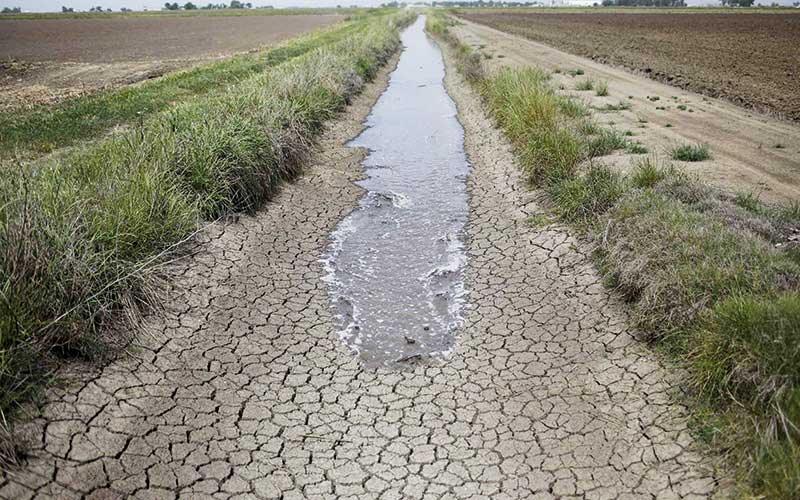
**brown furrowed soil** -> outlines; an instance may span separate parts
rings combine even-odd
[[[451,30],[463,42],[481,51],[488,57],[485,62],[489,70],[496,70],[504,66],[519,67],[537,66],[549,71],[560,71],[551,77],[560,94],[576,96],[593,110],[598,124],[628,133],[631,140],[643,144],[650,154],[662,159],[670,158],[670,150],[678,145],[704,143],[710,147],[712,159],[698,162],[674,162],[679,166],[728,191],[757,193],[764,201],[791,202],[800,199],[800,126],[747,110],[723,100],[705,97],[686,90],[681,90],[610,65],[601,64],[527,39],[479,24],[467,21]],[[603,163],[625,170],[635,164],[636,159],[645,156],[616,153],[602,158]],[[586,79],[608,83],[608,96],[597,96],[595,91],[580,91],[575,88]],[[573,76],[578,69],[584,74]]]
[[[164,17],[142,18],[9,20],[0,22],[0,59],[16,59],[29,62],[46,61],[96,63],[208,58],[240,52],[288,38],[310,30],[331,24],[341,17],[333,15],[293,15],[285,16],[199,17]]]
[[[65,99],[161,76],[168,72],[263,47],[336,22],[343,17],[336,15],[273,15],[269,16],[173,16],[114,18],[0,20],[0,110],[29,105],[54,103]]]
[[[657,80],[714,97],[723,97],[738,104],[773,113],[794,121],[800,120],[800,37],[800,12],[785,11],[778,14],[750,13],[646,13],[566,12],[465,10],[458,13],[459,17],[562,49],[571,53],[642,72]]]

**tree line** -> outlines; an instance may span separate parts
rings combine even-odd
[[[249,9],[254,7],[251,2],[241,2],[237,0],[232,0],[229,6],[224,3],[216,4],[209,3],[204,6],[198,6],[192,2],[188,2],[181,6],[176,2],[170,3],[168,2],[164,4],[164,10],[169,10],[174,11],[183,9],[184,10],[199,10],[232,9]],[[263,8],[272,8],[268,6]]]
[[[236,0],[232,0],[229,5],[224,3],[216,4],[209,3],[204,6],[198,6],[191,2],[180,5],[176,2],[170,3],[168,2],[164,4],[164,10],[203,10],[226,9],[249,9],[253,8],[252,2],[243,2]],[[3,14],[14,14],[22,12],[21,7],[4,7],[0,12]],[[112,12],[112,8],[104,8],[101,6],[92,6],[88,12]],[[61,6],[61,13],[74,13],[75,11],[73,7]],[[122,7],[119,12],[132,12],[132,9]],[[264,6],[256,8],[272,9],[272,6]]]
[[[684,7],[688,4],[683,0],[602,0],[602,6],[636,6],[659,7]]]

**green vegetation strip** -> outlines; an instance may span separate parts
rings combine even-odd
[[[40,375],[42,356],[56,348],[61,353],[92,353],[100,344],[98,334],[109,316],[135,318],[139,308],[155,303],[159,283],[153,268],[196,230],[200,221],[218,218],[232,211],[253,211],[274,193],[279,182],[298,174],[324,124],[346,105],[399,47],[399,29],[414,17],[409,13],[370,19],[369,26],[334,44],[316,50],[230,88],[228,92],[194,100],[159,114],[142,126],[100,141],[78,147],[56,157],[44,158],[0,180],[0,410],[7,411],[28,395]]]
[[[84,140],[96,138],[116,126],[138,122],[150,115],[168,108],[178,102],[215,91],[225,91],[225,87],[251,77],[322,46],[334,43],[364,31],[373,17],[381,15],[379,10],[360,15],[344,23],[288,42],[267,51],[239,56],[135,85],[69,100],[54,106],[42,105],[26,110],[0,116],[0,157],[8,158],[15,154],[25,157],[49,152]]]
[[[628,298],[634,328],[687,368],[699,434],[728,456],[730,465],[738,470],[738,494],[749,497],[794,499],[800,497],[800,272],[800,246],[794,241],[800,224],[800,205],[779,208],[762,204],[753,196],[732,196],[705,185],[699,179],[649,157],[639,160],[633,173],[625,175],[587,160],[608,150],[622,148],[625,138],[612,131],[598,131],[578,104],[565,104],[548,83],[548,75],[538,69],[504,70],[487,76],[477,55],[447,32],[447,20],[437,16],[429,19],[428,30],[453,46],[459,68],[481,94],[487,110],[515,147],[520,163],[534,185],[548,193],[554,210],[595,244],[594,258],[607,283]],[[707,146],[680,147],[671,154],[683,160],[701,161],[710,155]]]

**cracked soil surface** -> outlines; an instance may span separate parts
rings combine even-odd
[[[457,350],[446,361],[414,364],[403,370],[365,370],[337,337],[319,259],[337,222],[355,207],[362,191],[351,182],[360,176],[363,152],[343,146],[355,135],[386,81],[385,72],[325,135],[320,156],[300,180],[288,186],[258,214],[231,224],[210,226],[198,244],[197,253],[179,264],[165,311],[153,316],[135,351],[59,390],[51,391],[41,411],[25,426],[34,443],[27,464],[1,477],[1,498],[418,498],[441,499],[586,497],[591,498],[696,498],[710,495],[717,484],[708,462],[695,449],[680,406],[669,396],[675,380],[627,330],[620,305],[604,288],[579,243],[560,225],[534,231],[525,221],[539,209],[518,174],[508,147],[482,114],[477,100],[448,64],[446,83],[459,108],[473,170],[468,182],[470,197],[466,277],[470,307]]]

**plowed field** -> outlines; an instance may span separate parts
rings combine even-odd
[[[645,73],[660,81],[715,97],[723,97],[739,104],[777,114],[794,121],[800,121],[800,42],[800,12],[784,11],[775,14],[757,13],[675,13],[590,12],[586,11],[568,12],[465,10],[458,13],[460,17],[602,62],[622,66]]]

